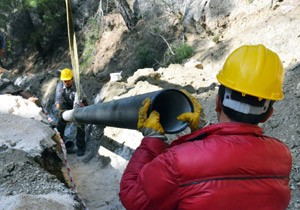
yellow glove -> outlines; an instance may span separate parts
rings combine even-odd
[[[148,98],[147,98],[143,101],[142,105],[139,110],[138,122],[137,127],[139,131],[141,131],[144,136],[160,138],[161,139],[166,140],[166,137],[164,136],[165,132],[160,122],[160,115],[156,110],[152,111],[149,117],[147,118],[148,109],[149,109],[151,102],[152,101]]]
[[[192,132],[205,126],[207,122],[206,123],[205,113],[204,115],[203,109],[201,105],[197,100],[197,99],[190,94],[190,93],[185,90],[181,90],[190,100],[191,101],[193,106],[194,112],[187,112],[182,114],[177,117],[178,120],[189,123],[189,126]]]

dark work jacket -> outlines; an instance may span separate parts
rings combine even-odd
[[[76,88],[74,84],[69,88],[66,88],[61,80],[57,85],[56,89],[55,98],[55,104],[60,103],[62,107],[63,110],[69,110],[75,108],[76,105],[75,102]],[[80,101],[86,101],[86,98],[81,89],[81,93],[83,94],[82,100],[81,98]]]

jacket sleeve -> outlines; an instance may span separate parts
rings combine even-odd
[[[121,201],[125,208],[129,210],[153,209],[157,210],[162,209],[166,210],[169,209],[174,209],[176,206],[176,190],[178,187],[176,180],[176,174],[172,164],[173,158],[170,152],[166,152],[166,149],[170,146],[166,143],[156,138],[145,137],[140,145],[136,150],[129,162],[122,177],[120,187],[120,193],[119,193]]]
[[[61,103],[62,95],[62,84],[63,83],[59,82],[56,87],[55,98],[55,104]]]

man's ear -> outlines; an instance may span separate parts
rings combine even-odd
[[[267,121],[272,115],[274,111],[273,107],[272,106],[269,112],[265,117],[265,118],[260,121],[260,123],[263,123]]]
[[[216,95],[216,106],[215,111],[217,112],[221,112],[222,110],[222,103],[221,99],[219,95]]]

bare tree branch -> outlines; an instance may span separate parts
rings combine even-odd
[[[161,37],[167,45],[172,55],[176,55],[175,54],[173,51],[171,46],[163,36],[159,34],[157,34],[153,32],[149,31],[150,34]]]

